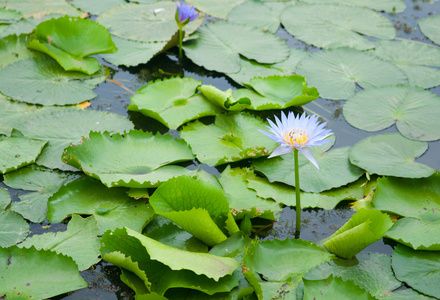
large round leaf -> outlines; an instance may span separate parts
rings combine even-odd
[[[117,5],[123,4],[127,2],[124,0],[112,0],[100,1],[78,0],[73,0],[69,2],[74,6],[77,7],[83,11],[85,11],[94,15],[99,15],[105,11]]]
[[[349,155],[351,163],[364,169],[371,174],[411,178],[428,177],[436,171],[429,166],[413,161],[427,150],[428,146],[426,142],[410,140],[397,133],[385,134],[367,137],[356,144],[351,150]]]
[[[395,37],[396,31],[391,22],[385,16],[366,8],[341,5],[323,4],[298,4],[286,8],[281,16],[281,21],[288,32],[300,40],[318,47],[325,48],[350,47],[361,50],[373,47],[373,44],[361,35],[365,35],[385,39],[391,39]]]
[[[111,33],[116,36],[127,39],[146,42],[169,41],[176,31],[178,30],[175,19],[175,12],[176,8],[175,3],[168,1],[160,1],[153,4],[140,4],[130,3],[117,6],[105,11],[97,19],[98,22],[110,29]],[[184,29],[185,33],[189,34],[195,31],[203,21],[203,17],[199,16],[195,21],[189,23]]]
[[[4,247],[6,248],[16,244],[22,241],[26,238],[29,233],[29,226],[27,222],[18,214],[14,212],[9,210],[5,211],[1,210],[0,213],[0,247]]]
[[[246,25],[224,22],[218,22],[214,23],[209,23],[198,29],[199,39],[189,41],[182,46],[187,56],[196,64],[204,67],[209,70],[213,70],[221,72],[234,73],[240,71],[241,67],[240,55],[261,63],[276,63],[285,60],[289,54],[289,49],[285,42],[272,33],[262,31],[253,27]],[[234,34],[229,33],[234,32]]]
[[[440,140],[440,120],[438,117],[440,114],[440,97],[433,93],[425,90],[419,87],[401,86],[388,86],[390,87],[374,88],[368,89],[357,93],[347,101],[343,108],[344,117],[351,125],[357,128],[368,131],[378,131],[386,128],[396,123],[397,128],[401,134],[410,139],[425,141]]]
[[[21,12],[25,18],[33,16],[34,17],[40,18],[45,15],[50,14],[58,14],[74,16],[84,16],[83,12],[80,11],[72,6],[67,2],[63,0],[16,0],[12,1],[4,1],[4,4],[7,9],[14,10]]]
[[[406,75],[398,67],[391,63],[380,59],[377,56],[352,49],[344,48],[340,48],[312,53],[309,57],[307,57],[300,61],[295,72],[306,77],[309,84],[317,88],[321,97],[333,100],[342,99],[347,99],[355,93],[356,88],[356,84],[364,88],[377,87],[389,85],[406,84],[407,80]]]
[[[322,280],[304,280],[304,300],[315,300],[338,299],[348,299],[367,300],[371,300],[376,299],[366,291],[355,284],[351,280],[345,281],[337,277],[330,276],[329,278]]]
[[[251,1],[247,1],[233,8],[228,15],[228,21],[236,22],[238,23],[250,25],[261,29],[265,31],[276,33],[280,25],[280,11],[274,10],[263,2]]]
[[[157,186],[162,182],[174,177],[184,174],[188,174],[190,171],[182,167],[173,165],[167,166],[172,163],[192,160],[194,157],[188,145],[182,140],[175,139],[170,135],[163,136],[159,134],[155,135],[149,132],[135,131],[130,131],[124,135],[116,134],[112,135],[108,132],[101,133],[95,132],[91,132],[88,138],[83,138],[80,144],[71,146],[66,149],[63,154],[63,161],[76,168],[82,169],[86,174],[100,180],[108,187],[117,186],[123,186],[137,188]]]
[[[50,58],[43,57],[39,58],[32,58],[19,61],[0,70],[0,92],[16,100],[35,104],[48,105],[63,105],[80,103],[95,98],[96,94],[92,91],[96,86],[84,80],[90,77],[85,74],[77,72],[67,72],[60,67],[57,62]]]
[[[440,45],[440,16],[438,15],[434,15],[422,19],[419,21],[419,25],[420,29],[422,32],[424,34],[431,40],[435,43],[439,45]]]
[[[182,138],[188,142],[199,160],[202,162],[212,166],[220,165],[229,162],[268,155],[271,150],[275,147],[275,143],[256,130],[259,129],[266,130],[263,121],[248,114],[240,113],[242,114],[223,114],[216,117],[215,124],[205,125],[198,121],[185,125],[180,133]]]
[[[47,54],[57,61],[61,65],[63,69],[68,71],[72,70],[82,72],[91,75],[99,71],[101,67],[98,60],[90,55],[102,53],[113,53],[118,50],[115,46],[107,29],[91,20],[87,19],[74,18],[67,16],[56,19],[52,19],[41,23],[34,29],[27,47]]]

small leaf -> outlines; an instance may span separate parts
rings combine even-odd
[[[440,24],[440,17],[437,15],[433,15],[419,20],[419,26],[422,33],[424,34],[431,40],[435,43],[439,45],[440,45],[440,36],[439,32]]]
[[[17,244],[25,239],[29,233],[29,226],[27,222],[23,219],[21,215],[9,210],[5,211],[3,209],[0,213],[0,247],[6,248]]]

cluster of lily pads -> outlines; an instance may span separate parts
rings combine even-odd
[[[79,273],[104,260],[121,268],[121,280],[133,290],[137,299],[418,299],[440,298],[439,278],[440,260],[440,175],[435,169],[415,161],[433,141],[440,140],[440,97],[427,89],[440,85],[440,49],[436,46],[396,38],[394,26],[381,12],[397,14],[406,10],[402,0],[375,1],[337,0],[266,1],[246,0],[186,0],[200,12],[199,17],[185,26],[184,55],[196,65],[225,75],[242,87],[225,91],[194,78],[177,76],[151,82],[134,92],[127,110],[137,112],[170,128],[170,135],[138,130],[127,117],[86,108],[97,95],[92,91],[109,76],[109,67],[103,67],[96,55],[115,66],[135,66],[144,63],[178,45],[174,1],[0,0],[0,170],[5,187],[0,188],[0,298],[44,299],[88,286]],[[397,133],[371,135],[351,147],[332,148],[336,137],[330,136],[330,143],[312,148],[321,170],[302,156],[299,161],[302,207],[331,210],[344,200],[351,200],[356,214],[331,236],[317,244],[300,239],[264,240],[249,237],[257,220],[277,221],[284,206],[295,206],[293,155],[266,159],[277,145],[256,129],[266,130],[265,117],[283,110],[296,110],[318,98],[344,101],[343,116],[354,127],[373,133],[396,124]],[[384,236],[396,242],[392,255],[358,252]],[[420,20],[420,30],[435,43],[440,43],[438,16]],[[275,34],[281,24],[294,38],[317,48],[311,53],[290,46]],[[30,234],[29,223],[68,223],[65,232]],[[202,164],[222,170],[218,177],[194,166]]]

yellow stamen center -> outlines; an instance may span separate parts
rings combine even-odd
[[[295,148],[299,148],[304,145],[308,143],[309,136],[307,132],[302,130],[293,130],[284,134],[284,139],[286,143],[292,146],[298,145],[300,145]]]

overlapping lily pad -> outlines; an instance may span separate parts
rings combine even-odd
[[[170,164],[185,161],[192,160],[194,157],[188,145],[182,140],[175,139],[170,135],[154,135],[148,132],[136,131],[132,130],[123,135],[119,134],[112,135],[108,132],[101,133],[91,132],[88,138],[83,138],[80,144],[66,148],[63,155],[63,161],[76,168],[82,169],[86,174],[100,180],[108,187],[121,186],[136,188],[143,188],[157,186],[161,183],[173,177],[190,173],[190,171],[182,167]]]
[[[266,130],[264,123],[261,119],[254,117],[249,114],[242,113],[240,114],[223,114],[216,117],[215,124],[209,125],[205,125],[198,121],[185,125],[180,133],[182,138],[188,142],[199,160],[202,162],[212,166],[220,165],[228,162],[239,161],[244,159],[255,158],[268,155],[271,150],[275,148],[275,143],[256,130],[259,129]]]
[[[4,30],[0,32],[0,37],[5,37],[11,35],[15,35],[20,36],[18,35],[26,34],[27,35],[31,33],[36,26],[42,22],[43,22],[52,18],[57,18],[63,16],[59,14],[49,14],[41,17],[32,17],[24,18],[10,25]],[[36,53],[40,53],[41,54],[40,52],[35,51]],[[26,49],[27,47],[27,43],[25,47]]]
[[[4,210],[10,204],[11,200],[10,194],[9,194],[7,189],[3,188],[0,188],[0,210]]]
[[[422,19],[419,21],[419,25],[420,29],[422,32],[424,34],[431,40],[435,43],[439,45],[440,45],[440,35],[439,31],[440,27],[440,18],[438,15],[434,15]]]
[[[406,6],[403,0],[371,0],[367,1],[357,0],[300,0],[307,3],[334,4],[354,6],[365,7],[379,11],[384,11],[390,13],[401,13],[405,10]]]
[[[278,29],[280,25],[280,21],[279,17],[281,12],[276,10],[273,10],[263,2],[251,1],[246,1],[234,7],[229,13],[227,18],[229,22],[230,21],[253,26],[261,29],[264,31],[269,31],[275,33]]]
[[[224,0],[220,2],[219,1],[203,0],[188,0],[187,3],[192,6],[196,7],[197,9],[217,18],[226,19],[230,11],[236,6],[246,1],[247,0]]]
[[[50,14],[59,14],[73,16],[84,16],[84,13],[70,5],[69,3],[63,0],[15,0],[13,1],[5,1],[5,7],[11,10],[15,10],[21,13],[25,18],[29,17],[33,17],[40,18],[45,15]]]
[[[99,71],[101,67],[98,60],[90,55],[102,53],[115,53],[117,50],[108,30],[99,24],[87,19],[74,18],[66,16],[55,19],[48,20],[37,25],[33,31],[27,47],[47,54],[58,62],[65,71],[78,71],[91,75]]]
[[[285,42],[272,33],[262,31],[250,26],[240,24],[225,22],[217,22],[215,23],[209,23],[199,28],[197,32],[200,38],[186,42],[183,46],[186,56],[192,60],[195,64],[202,66],[209,70],[228,73],[235,73],[240,71],[241,65],[240,55],[255,60],[260,63],[275,63],[283,61],[289,56],[289,49]],[[230,32],[234,32],[233,36]]]
[[[304,280],[304,295],[303,299],[306,300],[342,299],[344,298],[348,299],[371,300],[376,299],[366,291],[355,284],[350,280],[344,281],[337,277],[329,276],[331,277],[321,280]]]
[[[85,0],[73,0],[69,2],[74,6],[84,11],[95,15],[99,15],[105,11],[115,6],[126,3],[126,1],[124,0],[107,0],[103,2],[101,1],[98,2]]]
[[[16,244],[22,241],[26,238],[29,233],[29,226],[27,222],[18,214],[12,211],[8,210],[2,210],[0,213],[0,247],[4,247],[6,248]]]
[[[300,40],[318,47],[325,48],[330,48],[347,47],[362,50],[373,48],[373,43],[361,35],[385,39],[391,39],[395,37],[396,31],[391,22],[385,16],[366,8],[341,5],[326,4],[299,4],[287,7],[281,15],[281,21],[288,32]]]
[[[32,57],[37,57],[42,55],[38,52],[27,49],[28,35],[21,35],[17,36],[15,35],[11,35],[0,39],[0,68],[3,68],[19,60],[26,59]]]
[[[428,146],[426,142],[410,140],[397,133],[392,133],[367,137],[356,144],[351,150],[349,155],[351,163],[364,169],[369,173],[372,174],[409,178],[416,178],[427,177],[433,174],[435,170],[429,166],[413,161],[427,150]]]
[[[317,88],[322,98],[326,98],[331,100],[346,99],[353,95],[356,89],[356,84],[364,88],[379,87],[389,85],[407,84],[407,78],[403,71],[392,63],[383,60],[374,55],[348,48],[340,48],[323,51],[313,53],[299,62],[296,69],[296,73],[306,77],[309,84]]]

